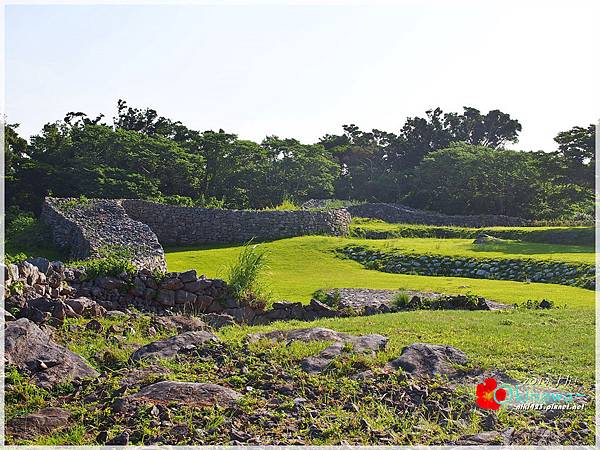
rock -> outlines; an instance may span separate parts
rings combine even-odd
[[[69,380],[77,381],[86,378],[96,378],[99,374],[93,368],[89,366],[83,358],[64,347],[57,345],[36,325],[25,317],[16,321],[8,323],[5,330],[5,357],[7,363],[15,365],[18,369],[30,372],[35,383],[39,386],[49,388]],[[51,361],[52,365],[46,369],[40,367],[39,360],[44,361]]]
[[[34,258],[30,258],[26,260],[28,262],[37,268],[41,273],[45,275],[47,274],[50,267],[50,262],[48,259],[41,257],[38,257]]]
[[[89,331],[94,331],[98,333],[102,332],[103,328],[102,324],[98,321],[94,319],[92,319],[86,324],[85,329]]]
[[[184,284],[181,279],[177,278],[166,278],[161,282],[160,286],[161,290],[171,290],[171,291],[180,289],[184,287]]]
[[[456,443],[458,445],[485,445],[502,444],[502,436],[496,431],[488,431],[486,432],[482,432],[475,435],[470,435],[461,437]]]
[[[160,289],[156,297],[156,301],[161,304],[167,306],[174,306],[175,304],[175,292],[172,290]]]
[[[539,304],[539,308],[542,309],[550,309],[553,307],[552,303],[545,299],[543,299]]]
[[[384,350],[387,344],[388,338],[377,334],[370,334],[359,337],[352,336],[341,342],[336,342],[322,351],[318,355],[305,358],[301,363],[301,367],[308,373],[314,374],[323,372],[335,358],[345,353],[365,353],[373,355],[378,351]]]
[[[266,339],[285,342],[285,344],[296,341],[308,342],[316,340],[327,341],[342,342],[351,335],[324,328],[316,327],[312,327],[310,328],[306,328],[290,330],[278,330],[270,332],[253,334],[248,334],[246,338],[248,342],[254,342],[262,339]]]
[[[173,316],[158,316],[153,318],[151,324],[155,329],[160,328],[167,330],[176,330],[181,333],[182,332],[204,330],[209,329],[208,325],[197,317],[180,315],[175,315]]]
[[[227,314],[222,314],[211,313],[202,315],[202,319],[213,328],[218,329],[227,326],[235,325],[235,321],[233,317]]]
[[[315,356],[305,358],[301,363],[301,367],[306,371],[310,373],[319,373],[326,369],[333,360],[343,353],[372,353],[385,349],[388,338],[377,334],[372,334],[361,336],[355,336],[324,328],[314,327],[294,330],[278,330],[271,332],[246,335],[247,342],[255,342],[262,339],[266,339],[283,342],[287,344],[295,341],[306,342],[318,340],[321,341],[333,341],[334,343]]]
[[[212,406],[231,407],[243,396],[230,388],[214,384],[208,383],[199,383],[168,381],[162,381],[142,388],[139,392],[129,397],[130,400],[146,401],[150,403],[166,405],[171,402],[198,407],[210,407]]]
[[[17,320],[16,319],[13,314],[1,307],[0,308],[0,313],[3,314],[5,323],[6,322],[13,321]]]
[[[124,446],[129,444],[129,440],[130,436],[128,432],[125,431],[117,435],[113,438],[107,441],[106,440],[106,445],[115,445]]]
[[[110,310],[105,313],[106,317],[111,318],[123,318],[127,316],[127,314],[121,311],[115,310]]]
[[[118,278],[114,277],[100,277],[95,280],[95,284],[102,289],[107,290],[119,289],[123,289],[127,287],[126,283]]]
[[[196,270],[192,269],[185,272],[181,272],[179,275],[179,279],[185,284],[186,283],[190,283],[196,281],[198,279]]]
[[[60,408],[52,407],[48,407],[31,414],[24,416],[16,417],[9,421],[6,426],[6,434],[11,436],[15,439],[20,440],[28,440],[40,435],[45,435],[65,427],[69,424],[71,413],[67,410]]]
[[[132,354],[131,359],[135,361],[148,358],[171,358],[182,352],[191,350],[210,342],[219,342],[219,339],[213,334],[206,331],[190,331],[164,340],[153,342],[142,347]]]
[[[317,318],[326,317],[335,317],[339,315],[339,312],[334,309],[315,299],[311,299],[309,307],[313,312]]]
[[[444,375],[451,376],[458,373],[457,369],[452,365],[467,365],[468,359],[465,353],[451,346],[422,343],[415,343],[403,348],[400,357],[388,362],[387,367],[396,370],[401,368],[406,372],[416,376],[423,376]]]

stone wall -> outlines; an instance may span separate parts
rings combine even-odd
[[[361,263],[367,268],[391,273],[410,274],[429,276],[443,276],[518,281],[525,281],[576,286],[588,289],[595,289],[595,268],[594,264],[574,263],[528,259],[504,259],[481,258],[428,254],[426,255],[381,251],[361,246],[348,246],[340,250],[341,255]]]
[[[263,324],[278,320],[313,320],[324,317],[344,316],[347,312],[335,310],[313,299],[309,305],[298,302],[276,302],[268,310],[262,305],[235,299],[225,281],[198,276],[195,270],[157,274],[145,269],[116,276],[105,276],[89,279],[84,268],[69,268],[59,261],[51,262],[44,258],[33,258],[21,263],[4,266],[4,279],[5,317],[25,317],[37,323],[55,323],[69,317],[100,317],[111,311],[130,312],[131,308],[160,315],[180,313],[196,315],[215,327],[234,323]]]
[[[180,244],[185,245],[207,243],[234,243],[245,242],[253,238],[259,241],[271,240],[306,235],[347,235],[351,216],[346,210],[315,211],[300,210],[292,211],[265,211],[209,209],[177,206],[153,203],[141,200],[124,200],[119,201],[129,216],[134,219],[149,225],[162,244]]]
[[[410,208],[404,205],[387,203],[366,203],[345,207],[353,217],[359,217],[377,219],[392,223],[416,224],[446,226],[480,227],[503,226],[523,226],[528,224],[527,220],[520,218],[501,215],[449,215]]]
[[[69,258],[75,259],[98,258],[107,250],[124,250],[130,255],[132,263],[139,268],[166,270],[166,266],[163,249],[156,236],[148,226],[129,217],[117,200],[91,199],[77,199],[53,198],[47,197],[44,203],[41,216],[42,221],[50,227],[54,243],[68,253]]]

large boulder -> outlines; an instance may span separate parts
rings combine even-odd
[[[158,358],[158,359],[175,357],[179,353],[187,352],[211,342],[220,342],[216,335],[206,331],[193,331],[183,333],[164,340],[153,342],[142,347],[132,354],[131,359],[135,361],[150,358]]]
[[[234,406],[237,401],[243,396],[235,391],[227,387],[209,383],[199,383],[168,381],[162,381],[147,386],[142,389],[128,398],[129,400],[144,401],[155,404],[161,404],[166,405],[171,402],[197,407],[209,407],[214,406],[229,407]]]
[[[6,426],[6,434],[17,440],[29,440],[37,436],[51,433],[67,426],[70,421],[71,413],[67,410],[61,408],[49,407],[41,410],[35,413],[29,414],[25,416],[16,417],[9,421]]]
[[[88,365],[82,357],[55,343],[37,325],[26,318],[22,318],[7,324],[5,331],[5,355],[6,363],[14,365],[20,370],[29,372],[37,385],[46,388],[50,388],[69,380],[77,381],[86,378],[94,378],[98,376],[98,372]]]
[[[396,370],[401,368],[406,372],[415,376],[428,376],[441,375],[452,376],[458,373],[456,365],[463,366],[468,363],[468,358],[466,354],[460,350],[448,345],[442,345],[422,343],[415,343],[408,346],[404,347],[399,357],[389,362],[386,367]]]

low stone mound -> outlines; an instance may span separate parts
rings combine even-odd
[[[271,332],[247,335],[248,342],[255,342],[262,339],[267,339],[288,344],[295,342],[326,341],[333,341],[334,343],[315,356],[308,357],[301,361],[301,367],[307,372],[312,374],[321,373],[338,357],[345,353],[360,353],[373,354],[378,351],[384,350],[387,344],[388,338],[384,336],[376,334],[371,334],[360,336],[355,336],[345,333],[339,332],[325,328],[314,327],[292,330],[279,330]]]
[[[231,407],[243,396],[239,393],[227,387],[209,383],[199,383],[168,381],[163,381],[146,386],[128,398],[129,400],[150,402],[148,403],[167,405],[172,402],[197,407],[208,407],[212,406]]]
[[[70,423],[71,413],[67,410],[55,407],[48,407],[31,414],[14,418],[7,423],[6,430],[6,434],[11,436],[15,439],[30,440],[40,435],[45,435],[63,428]]]
[[[438,375],[453,376],[460,372],[455,366],[465,366],[469,361],[467,355],[460,350],[448,345],[441,345],[421,343],[415,343],[408,346],[404,347],[399,357],[389,362],[386,367],[396,370],[401,369],[414,376],[431,376]]]
[[[36,324],[25,318],[8,323],[5,330],[5,357],[7,364],[15,365],[19,369],[30,373],[35,384],[48,389],[70,380],[77,381],[87,378],[96,378],[99,374],[82,357],[55,343]]]
[[[181,353],[190,351],[198,348],[208,343],[215,343],[221,341],[213,334],[206,331],[189,331],[164,340],[154,342],[146,345],[134,352],[131,356],[132,361],[151,358],[161,359],[174,357]]]
[[[503,239],[497,238],[486,234],[482,234],[477,237],[473,242],[473,244],[479,245],[492,244],[497,244],[505,242],[507,242]]]
[[[368,315],[418,309],[447,309],[486,310],[513,309],[512,305],[503,304],[480,297],[475,298],[471,296],[459,294],[445,294],[425,291],[405,290],[384,290],[360,288],[340,288],[327,291],[328,301],[337,305],[338,309],[349,309],[358,314]],[[407,304],[399,304],[397,297],[400,293],[408,298]]]

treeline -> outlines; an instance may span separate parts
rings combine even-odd
[[[522,125],[507,114],[497,110],[483,114],[475,108],[465,107],[463,113],[445,113],[439,108],[428,111],[424,117],[409,118],[397,134],[378,130],[362,131],[355,125],[344,126],[342,134],[328,134],[314,144],[303,144],[297,140],[268,136],[260,143],[244,140],[224,131],[199,131],[190,129],[180,122],[159,116],[155,110],[132,108],[119,99],[116,116],[109,125],[102,116],[91,118],[80,112],[68,113],[64,119],[47,125],[28,142],[18,135],[18,125],[7,125],[5,135],[6,185],[6,205],[37,212],[45,195],[119,198],[138,198],[192,205],[237,208],[260,208],[276,206],[286,199],[298,202],[311,198],[332,198],[403,203],[419,208],[454,214],[503,214],[540,219],[570,218],[593,215],[594,157],[595,126],[575,127],[556,136],[558,150],[551,152],[525,152],[505,150],[504,145],[516,142]]]

